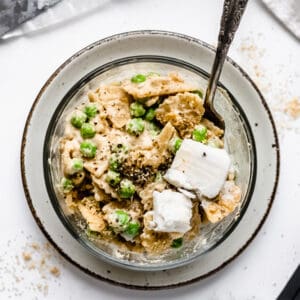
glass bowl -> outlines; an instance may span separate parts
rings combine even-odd
[[[115,82],[125,78],[130,78],[133,74],[154,72],[164,74],[175,71],[182,75],[187,82],[196,82],[205,90],[207,83],[208,74],[202,69],[183,61],[167,57],[145,55],[120,59],[99,67],[78,81],[69,91],[61,101],[53,115],[49,124],[44,143],[44,152],[43,156],[44,174],[47,190],[53,206],[57,214],[67,229],[84,247],[98,258],[119,266],[129,269],[146,271],[163,270],[178,267],[190,263],[206,252],[216,247],[226,239],[238,224],[247,208],[255,184],[256,156],[253,136],[246,116],[238,102],[224,86],[220,85],[216,94],[215,105],[218,112],[224,117],[226,126],[225,135],[225,146],[231,157],[233,164],[238,171],[236,180],[242,191],[242,198],[240,204],[236,210],[217,224],[206,224],[201,227],[199,236],[179,249],[173,249],[163,254],[154,256],[149,254],[126,251],[116,247],[116,245],[99,240],[90,240],[85,233],[83,219],[76,215],[70,215],[66,207],[63,195],[60,190],[59,185],[60,180],[63,175],[60,165],[60,158],[59,143],[64,131],[66,117],[78,104],[87,101],[87,91],[96,89],[100,84]]]

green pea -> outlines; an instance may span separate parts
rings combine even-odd
[[[152,122],[147,122],[147,129],[150,133],[152,137],[155,137],[161,132],[161,128],[156,124]]]
[[[117,144],[118,145],[114,145],[112,148],[112,152],[115,153],[120,154],[127,153],[128,151],[128,147],[125,145],[121,144]]]
[[[177,152],[179,149],[182,143],[182,139],[178,138],[175,140],[174,147],[175,152]]]
[[[88,123],[84,123],[81,128],[80,131],[82,137],[85,138],[92,138],[94,137],[96,133],[95,129],[93,125]]]
[[[118,170],[120,166],[120,159],[116,153],[113,153],[109,160],[109,168],[114,171],[118,171]]]
[[[96,105],[89,105],[85,107],[84,110],[84,111],[88,118],[92,118],[95,117],[98,112],[98,109]]]
[[[117,210],[115,211],[117,222],[122,226],[127,226],[129,222],[130,218],[130,217],[125,211],[121,210]]]
[[[83,156],[83,157],[90,158],[94,158],[96,154],[97,148],[95,144],[91,142],[87,141],[85,141],[80,144],[80,151]]]
[[[196,90],[191,93],[193,93],[198,94],[201,99],[203,99],[203,91],[199,90]]]
[[[200,142],[206,142],[207,138],[207,129],[206,127],[202,125],[197,125],[199,126],[196,126],[192,134],[193,141],[194,140]]]
[[[66,193],[70,192],[74,187],[73,183],[70,179],[63,177],[61,181],[61,185],[63,189],[63,192]]]
[[[142,104],[137,102],[133,102],[130,106],[130,112],[132,116],[136,117],[140,117],[144,115],[146,111]]]
[[[133,119],[132,119],[127,123],[126,128],[127,132],[133,135],[137,135],[141,134],[144,130],[145,124],[144,126],[144,121],[140,118],[135,118]]]
[[[80,128],[81,128],[83,124],[84,124],[87,119],[87,115],[84,113],[80,111],[76,111],[76,113],[75,111],[71,117],[71,123],[74,127],[79,129]]]
[[[120,184],[120,188],[119,188],[118,192],[121,198],[125,198],[126,199],[130,198],[134,195],[135,191],[135,187],[133,183],[129,180],[127,179],[123,179]]]
[[[90,238],[95,238],[99,237],[100,233],[96,231],[91,230],[89,227],[86,229],[86,235]]]
[[[146,79],[147,77],[145,75],[141,74],[138,74],[136,75],[131,78],[131,82],[136,83],[141,83],[147,80]]]
[[[119,173],[112,170],[109,170],[107,173],[106,178],[106,182],[110,184],[109,185],[113,186],[113,187],[117,186],[120,182],[121,181],[121,177]]]
[[[179,149],[182,143],[182,139],[178,138],[180,137],[176,137],[172,139],[171,142],[171,151],[174,153],[176,153]]]
[[[83,169],[83,160],[79,158],[76,158],[72,159],[72,169],[76,172],[82,171]]]
[[[162,176],[161,172],[158,171],[156,174],[155,179],[156,183],[158,181],[161,181],[163,177]]]
[[[157,111],[153,108],[149,108],[145,116],[145,120],[150,121],[151,121],[155,118],[156,112]]]
[[[172,242],[171,247],[174,248],[179,248],[181,247],[183,243],[183,239],[181,238],[177,238],[179,239],[174,239]]]
[[[125,231],[123,232],[129,235],[130,236],[135,237],[139,232],[140,228],[140,224],[137,222],[130,222],[127,227]]]

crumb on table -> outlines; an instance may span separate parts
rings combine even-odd
[[[54,266],[50,268],[50,272],[53,276],[58,277],[60,276],[60,269],[55,266]]]
[[[30,261],[32,259],[31,254],[27,252],[23,252],[22,254],[24,261]]]
[[[293,100],[288,101],[285,107],[284,111],[290,116],[295,119],[299,117],[300,117],[300,103],[299,99],[295,97],[295,98],[291,99]]]

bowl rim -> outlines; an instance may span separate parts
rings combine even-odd
[[[238,101],[223,84],[218,83],[218,87],[222,88],[228,95],[241,121],[246,136],[247,142],[251,144],[250,157],[250,161],[249,180],[243,197],[243,201],[238,212],[237,218],[235,218],[229,223],[224,232],[209,248],[205,249],[200,253],[196,252],[173,261],[168,261],[164,264],[157,264],[150,261],[145,264],[133,263],[126,259],[120,260],[113,256],[108,254],[88,239],[87,239],[78,232],[64,211],[59,203],[57,192],[54,187],[56,183],[53,180],[53,176],[49,162],[51,155],[51,147],[53,140],[56,127],[63,114],[65,109],[70,103],[75,95],[86,85],[100,75],[112,69],[137,63],[156,63],[172,65],[182,68],[194,73],[198,76],[206,79],[210,75],[205,70],[195,65],[176,58],[156,55],[142,55],[125,57],[107,63],[96,68],[78,80],[68,91],[59,103],[51,117],[45,136],[43,148],[43,160],[44,180],[51,203],[58,217],[73,237],[84,247],[95,256],[110,263],[127,269],[139,271],[157,271],[176,268],[189,264],[201,256],[217,247],[227,239],[242,219],[251,201],[256,182],[257,168],[257,163],[256,144],[250,124],[246,114]]]
[[[122,283],[104,277],[95,273],[76,262],[59,247],[53,240],[43,225],[36,212],[32,202],[26,178],[25,161],[25,152],[27,132],[29,128],[31,119],[35,108],[39,102],[43,94],[52,81],[54,80],[61,71],[75,59],[84,53],[100,45],[111,41],[128,37],[148,35],[155,35],[173,37],[197,44],[215,53],[215,48],[207,43],[193,37],[183,34],[174,32],[157,30],[137,30],[116,34],[97,41],[89,45],[78,51],[57,68],[55,72],[48,79],[39,92],[34,101],[27,117],[22,137],[20,157],[20,162],[22,182],[26,199],[32,214],[37,224],[45,236],[59,253],[68,261],[86,273],[96,278],[116,285],[134,289],[163,289],[182,286],[188,284],[190,284],[205,278],[217,272],[223,268],[243,252],[246,247],[250,244],[261,228],[265,221],[269,213],[272,206],[278,185],[280,165],[280,153],[279,142],[277,132],[273,118],[269,108],[262,94],[256,85],[246,72],[234,61],[227,56],[226,61],[239,71],[244,78],[248,81],[257,93],[270,121],[275,141],[273,147],[276,151],[276,160],[275,179],[272,191],[266,211],[256,229],[245,244],[231,257],[228,259],[221,265],[205,274],[183,282],[162,286],[138,286],[130,284]]]

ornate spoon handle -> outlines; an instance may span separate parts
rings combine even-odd
[[[213,103],[218,81],[223,67],[224,62],[233,39],[236,32],[240,23],[241,18],[243,14],[248,1],[249,0],[225,0],[224,2],[223,11],[218,39],[218,44],[214,61],[205,97],[205,106],[209,108],[212,113],[218,116],[218,119],[222,120],[222,117],[218,115],[214,108]]]

